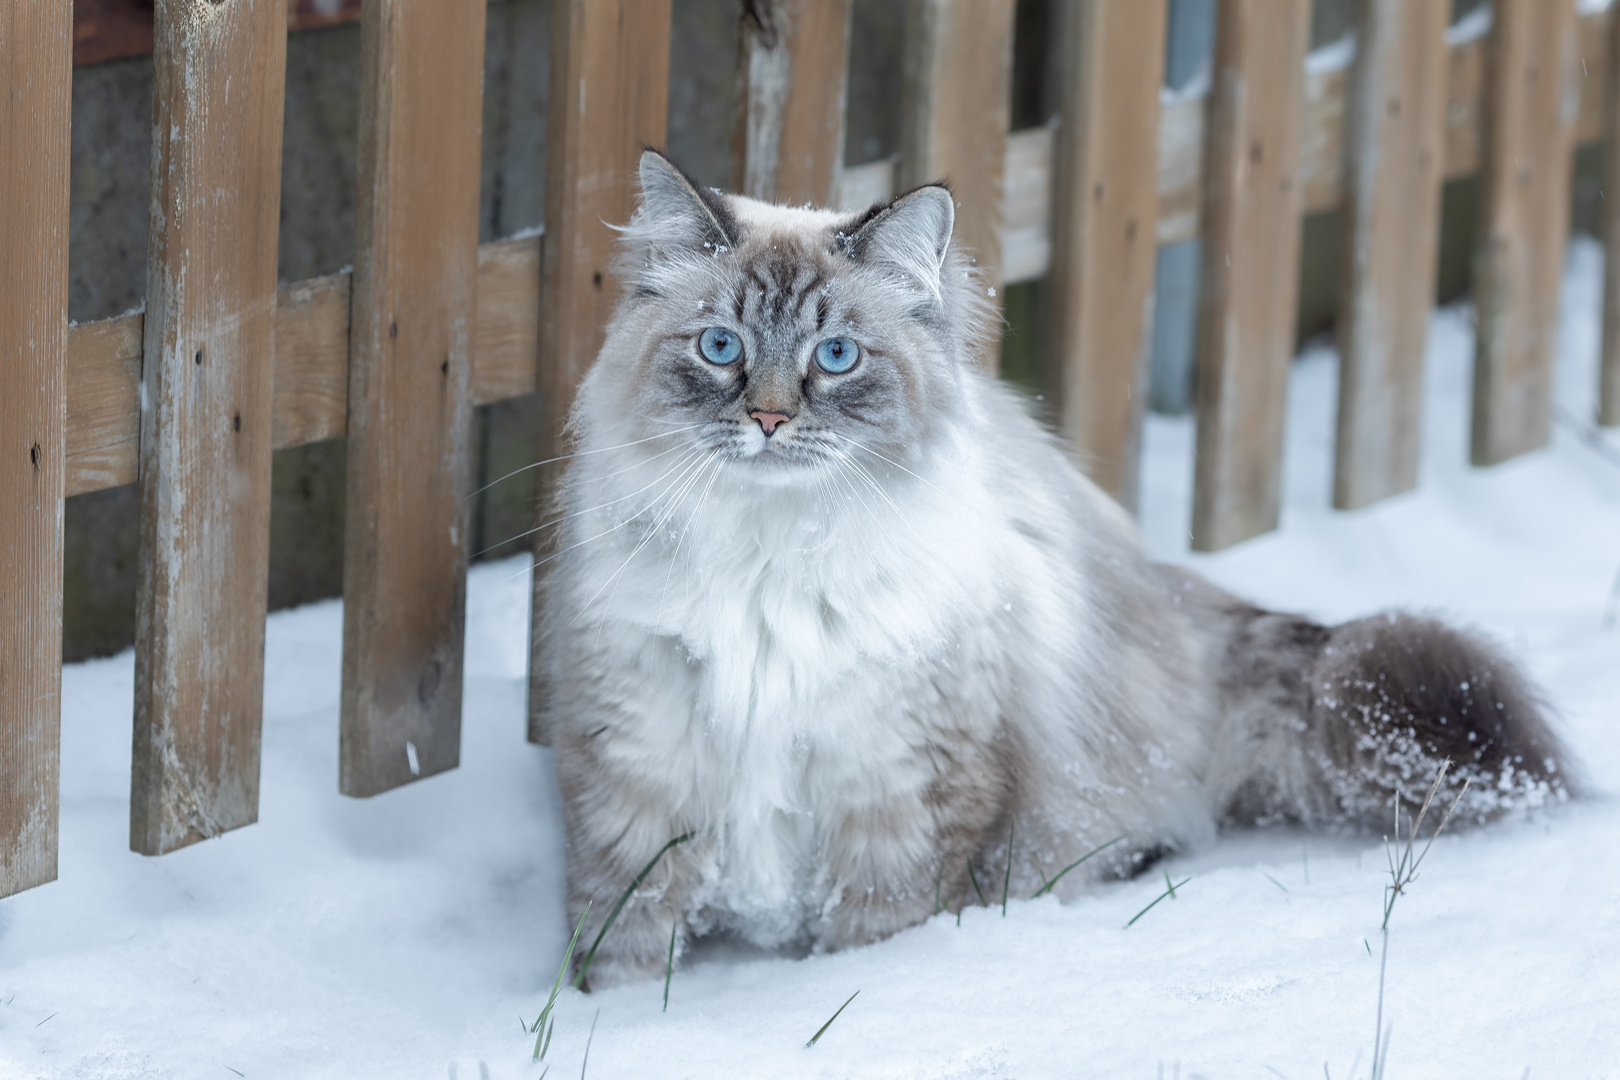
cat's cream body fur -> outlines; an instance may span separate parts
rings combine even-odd
[[[917,203],[864,220],[690,192],[659,158],[642,165],[648,200],[631,229],[627,272],[640,286],[619,310],[598,361],[582,384],[572,423],[577,443],[560,504],[564,518],[538,612],[549,724],[567,811],[571,910],[598,924],[626,885],[674,835],[693,835],[663,857],[604,942],[590,972],[594,983],[658,971],[669,936],[728,929],[760,944],[834,948],[871,940],[976,898],[972,880],[998,895],[1011,851],[1011,894],[1026,897],[1071,860],[1122,834],[1127,842],[1062,880],[1062,895],[1157,851],[1203,843],[1223,819],[1350,817],[1389,786],[1326,775],[1360,754],[1385,771],[1428,767],[1434,747],[1378,748],[1378,732],[1338,747],[1299,695],[1311,665],[1334,653],[1330,631],[1252,610],[1191,577],[1147,563],[1128,515],[1077,471],[1010,390],[972,363],[980,327],[977,285]],[[815,335],[863,334],[871,365],[868,395],[826,405],[851,387],[809,367]],[[706,323],[734,324],[750,337],[748,370],[711,370],[681,351]],[[769,438],[745,411],[760,402],[799,421]],[[822,304],[810,331],[805,308]]]

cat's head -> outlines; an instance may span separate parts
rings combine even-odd
[[[945,185],[927,185],[858,214],[780,207],[700,187],[659,154],[649,149],[640,160],[640,206],[623,233],[623,297],[597,365],[582,390],[580,425],[614,428],[615,441],[679,432],[682,442],[717,453],[738,471],[770,483],[803,482],[861,450],[897,460],[914,459],[933,441],[960,429],[968,399],[963,389],[986,323],[982,287],[951,243],[955,204]]]

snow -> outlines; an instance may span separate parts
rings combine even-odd
[[[133,663],[129,654],[65,668],[60,881],[0,902],[0,1077],[539,1077],[519,1023],[540,1011],[565,943],[558,803],[547,752],[523,742],[528,573],[513,561],[475,568],[470,585],[463,757],[460,769],[366,801],[336,794],[341,612],[335,601],[271,616],[268,629],[261,823],[155,860],[126,851]],[[1393,1077],[1620,1077],[1620,635],[1603,617],[1620,564],[1620,436],[1591,433],[1602,257],[1593,243],[1574,243],[1566,283],[1556,429],[1549,449],[1485,471],[1465,465],[1472,313],[1443,309],[1432,319],[1422,483],[1417,491],[1354,514],[1328,509],[1336,356],[1311,348],[1293,368],[1283,529],[1214,557],[1186,551],[1193,429],[1185,418],[1148,420],[1142,513],[1148,548],[1267,604],[1338,620],[1390,605],[1440,612],[1504,640],[1543,688],[1596,794],[1547,812],[1441,838],[1392,918],[1387,1000]],[[1384,854],[1376,840],[1279,831],[1233,835],[1163,867],[1186,885],[1127,930],[1123,925],[1164,889],[1158,871],[1062,907],[1050,898],[944,915],[869,949],[800,959],[716,944],[697,950],[674,972],[667,1015],[660,980],[560,999],[548,1062],[559,1076],[580,1068],[590,1036],[589,1075],[652,1077],[1264,1077],[1365,1076],[1375,1016]],[[803,1044],[854,990],[861,992],[813,1049]]]

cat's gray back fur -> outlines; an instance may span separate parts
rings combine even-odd
[[[590,970],[595,983],[659,971],[669,937],[729,929],[761,943],[835,948],[873,940],[975,897],[974,878],[1001,881],[1010,851],[1013,895],[1028,895],[1076,858],[1120,835],[1126,840],[1062,880],[1060,894],[1209,838],[1223,820],[1361,823],[1382,816],[1397,788],[1415,795],[1446,755],[1494,792],[1476,811],[1562,792],[1559,749],[1515,672],[1481,644],[1433,622],[1398,617],[1335,629],[1245,606],[1186,572],[1150,565],[1127,515],[1080,474],[1013,393],[974,363],[988,332],[981,285],[949,243],[953,206],[944,188],[925,188],[861,216],[778,208],[699,189],[650,151],[642,165],[643,205],[626,233],[624,275],[630,285],[572,415],[577,454],[562,485],[544,587],[545,710],[566,809],[570,910],[599,924],[624,888],[672,837],[692,835],[665,855],[622,913]],[[819,364],[817,343],[858,342],[859,363],[841,374]],[[735,361],[708,360],[699,339],[711,327],[741,343]]]

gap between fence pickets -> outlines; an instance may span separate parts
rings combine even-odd
[[[139,372],[143,314],[138,311],[69,328],[66,494],[74,495],[130,483],[135,479],[139,432]],[[349,274],[344,272],[281,287],[279,300],[274,410],[276,449],[343,435],[346,421]],[[534,391],[538,342],[541,234],[535,230],[479,247],[477,334],[472,376],[472,401],[481,405]],[[1008,142],[1002,261],[1008,284],[1044,277],[1050,264],[1051,170],[1054,125],[1014,132]],[[1158,133],[1159,244],[1176,242],[1197,236],[1202,182],[1204,94],[1164,95]],[[1301,168],[1306,213],[1332,208],[1342,202],[1348,49],[1307,67],[1305,82],[1305,133]],[[1449,45],[1444,177],[1450,179],[1478,170],[1485,39],[1474,35]],[[1610,10],[1581,14],[1578,43],[1584,66],[1575,131],[1577,144],[1603,137]],[[847,209],[863,208],[894,193],[895,161],[891,159],[842,169],[835,203]]]

